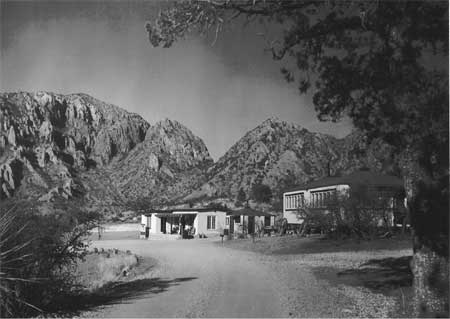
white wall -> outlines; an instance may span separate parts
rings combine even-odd
[[[212,211],[210,212],[202,212],[198,213],[196,218],[194,222],[194,226],[196,229],[196,235],[201,234],[209,235],[216,234],[220,234],[226,227],[225,222],[226,216],[226,212],[220,211]],[[215,225],[215,229],[207,230],[207,216],[216,216]]]
[[[161,219],[154,214],[152,214],[151,217],[151,224],[150,233],[157,234],[161,233]]]
[[[301,190],[301,189],[294,191],[287,192],[283,194],[283,217],[286,218],[289,224],[302,224],[304,220],[297,217],[297,210],[291,210],[286,208],[286,196],[290,195],[299,194],[303,193],[305,202],[305,205],[309,205],[311,202],[311,192],[330,190],[335,189],[338,194],[341,195],[347,193],[349,189],[349,185],[333,185],[305,190]]]

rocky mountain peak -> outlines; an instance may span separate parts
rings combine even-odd
[[[0,164],[4,165],[0,180],[0,197],[11,197],[20,186],[25,175],[31,175],[28,179],[30,188],[28,192],[38,188],[61,187],[74,184],[72,180],[76,170],[85,170],[108,164],[112,158],[126,154],[139,143],[143,141],[149,124],[137,114],[130,113],[113,105],[98,100],[86,94],[69,94],[65,95],[41,91],[37,92],[0,93]],[[11,179],[16,181],[13,186]]]
[[[174,120],[164,119],[149,128],[146,134],[145,141],[147,149],[153,150],[153,153],[158,153],[160,157],[166,157],[165,161],[171,161],[176,163],[176,165],[183,169],[195,167],[199,165],[209,165],[212,163],[212,159],[206,146],[203,141],[192,133],[193,132],[180,123]]]

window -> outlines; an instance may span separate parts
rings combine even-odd
[[[336,197],[336,190],[327,190],[325,191],[315,192],[311,194],[312,201],[311,199],[311,201],[312,207],[319,208],[324,208],[329,206],[333,204],[333,201]]]
[[[240,223],[240,216],[235,216],[234,219],[235,224],[236,223]]]
[[[216,216],[207,216],[207,230],[212,230],[210,229],[214,230],[215,228],[215,224]]]
[[[226,223],[224,224],[229,225],[230,221],[230,217],[226,217],[225,223],[226,221]]]
[[[303,206],[304,204],[304,194],[302,193],[298,193],[300,194],[286,195],[285,198],[285,208],[288,209],[296,209]]]

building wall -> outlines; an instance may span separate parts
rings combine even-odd
[[[232,222],[231,220],[234,219],[234,228],[233,226],[234,233],[241,233],[244,231],[244,227],[247,226],[248,228],[248,224],[249,216],[245,216],[241,215],[242,216],[228,216],[230,219],[230,223]],[[255,216],[254,220],[255,224],[255,232],[257,223],[264,223],[265,221],[265,216]],[[275,216],[270,216],[270,224],[266,226],[274,226],[275,224]],[[230,225],[229,224],[225,226],[225,229],[230,229]],[[238,218],[239,222],[237,220]]]
[[[151,224],[150,233],[153,234],[160,234],[161,232],[161,219],[154,214],[152,214],[151,217]]]
[[[320,187],[312,189],[304,190],[298,190],[287,192],[283,194],[283,217],[287,219],[288,224],[302,224],[304,220],[300,218],[298,218],[297,213],[298,209],[290,209],[287,202],[289,194],[290,195],[302,194],[304,199],[304,204],[299,203],[296,207],[300,208],[303,204],[308,206],[312,204],[312,193],[316,192],[329,191],[334,190],[338,195],[342,195],[347,193],[349,189],[349,185],[329,185],[331,186]]]
[[[225,222],[226,216],[226,212],[220,211],[213,211],[209,212],[202,212],[198,213],[196,218],[194,221],[194,226],[196,229],[196,235],[203,234],[208,235],[214,235],[214,234],[218,235],[226,228]],[[215,225],[215,229],[207,229],[207,216],[216,216]]]
[[[283,217],[287,219],[288,224],[299,224],[299,225],[303,223],[303,219],[297,217],[297,213],[298,209],[292,209],[292,198],[289,203],[288,196],[290,195],[303,194],[304,201],[304,205],[311,206],[313,201],[312,199],[315,192],[321,192],[331,190],[335,190],[337,195],[340,196],[348,194],[350,187],[349,185],[333,185],[329,186],[305,190],[299,190],[283,193]],[[386,212],[388,220],[388,225],[393,226],[394,224],[394,213],[395,207],[394,203],[396,200],[393,196],[389,198],[389,206]],[[379,225],[381,226],[385,221],[380,218]],[[341,212],[341,217],[344,218],[344,211]],[[402,206],[401,204],[396,206]],[[302,205],[296,206],[301,207]],[[294,202],[294,204],[298,202]]]

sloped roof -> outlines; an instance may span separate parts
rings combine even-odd
[[[230,210],[224,209],[220,209],[212,207],[206,207],[202,208],[182,208],[176,209],[156,210],[151,210],[148,212],[144,214],[144,215],[148,216],[152,214],[156,214],[160,216],[170,216],[168,215],[176,216],[180,215],[181,216],[183,212],[196,212],[200,213],[205,212],[216,212],[218,211],[227,212]]]
[[[372,172],[368,171],[356,171],[348,175],[342,176],[335,176],[327,177],[320,179],[295,187],[286,190],[283,192],[289,192],[299,190],[307,190],[322,187],[337,185],[365,185],[375,187],[385,187],[402,188],[404,187],[403,182],[400,178],[390,175],[385,175]]]
[[[272,214],[263,212],[264,211],[260,211],[247,207],[245,208],[240,209],[236,210],[233,210],[227,213],[227,215],[240,216],[240,215],[249,216],[272,216]]]

